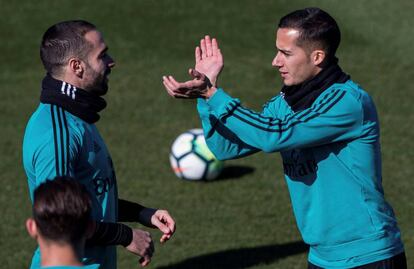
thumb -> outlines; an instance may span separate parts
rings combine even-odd
[[[143,268],[144,267],[146,266],[150,263],[151,259],[147,256],[143,256],[145,257],[141,257],[139,260],[139,262]]]
[[[205,76],[205,75],[201,73],[194,69],[190,68],[189,71],[189,75],[194,79],[203,80]]]

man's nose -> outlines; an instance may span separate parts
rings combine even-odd
[[[281,67],[282,65],[282,63],[280,57],[280,52],[278,52],[274,58],[272,62],[272,66],[275,67]]]

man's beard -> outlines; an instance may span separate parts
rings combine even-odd
[[[90,72],[90,76],[94,78],[92,82],[89,86],[85,87],[85,90],[89,91],[99,96],[102,96],[106,94],[108,90],[108,82],[107,77],[110,73],[110,68],[106,69],[104,74],[103,75],[97,72],[89,65]]]

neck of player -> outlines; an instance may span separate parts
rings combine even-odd
[[[41,255],[41,267],[54,266],[82,266],[82,263],[80,261],[80,257],[82,257],[81,252],[70,245],[65,243],[57,243],[43,242],[43,245],[40,241],[39,244]]]

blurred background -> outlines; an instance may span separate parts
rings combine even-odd
[[[44,31],[55,22],[71,19],[84,19],[92,22],[103,32],[110,54],[117,63],[110,76],[110,90],[105,98],[108,103],[97,125],[112,155],[117,175],[120,197],[136,201],[148,206],[168,209],[177,221],[177,231],[173,239],[165,245],[156,244],[156,252],[149,268],[305,268],[308,247],[303,244],[297,229],[283,175],[279,154],[259,154],[239,160],[227,161],[225,173],[215,182],[187,182],[176,178],[170,167],[168,157],[172,142],[181,133],[189,129],[200,127],[194,101],[174,100],[165,93],[161,80],[163,75],[173,74],[180,80],[187,79],[187,68],[194,66],[194,48],[206,33],[217,37],[225,60],[225,66],[219,82],[230,94],[241,99],[245,106],[257,110],[269,99],[279,92],[281,84],[277,70],[271,68],[271,62],[275,54],[275,31],[280,17],[293,10],[315,5],[326,10],[338,21],[343,37],[338,53],[341,67],[357,82],[372,95],[380,115],[383,162],[383,180],[386,197],[395,210],[402,233],[410,268],[414,268],[414,202],[412,198],[414,190],[414,154],[413,101],[414,63],[413,48],[414,2],[407,0],[388,1],[384,0],[370,1],[233,0],[187,1],[183,0],[67,1],[0,1],[0,48],[1,54],[0,89],[0,268],[28,268],[35,244],[25,231],[24,220],[31,215],[29,195],[22,163],[21,145],[26,122],[38,104],[41,80],[45,74],[39,58],[39,44]],[[118,268],[123,269],[139,267],[138,258],[119,248],[118,253]],[[159,239],[161,233],[150,229],[155,241]]]

